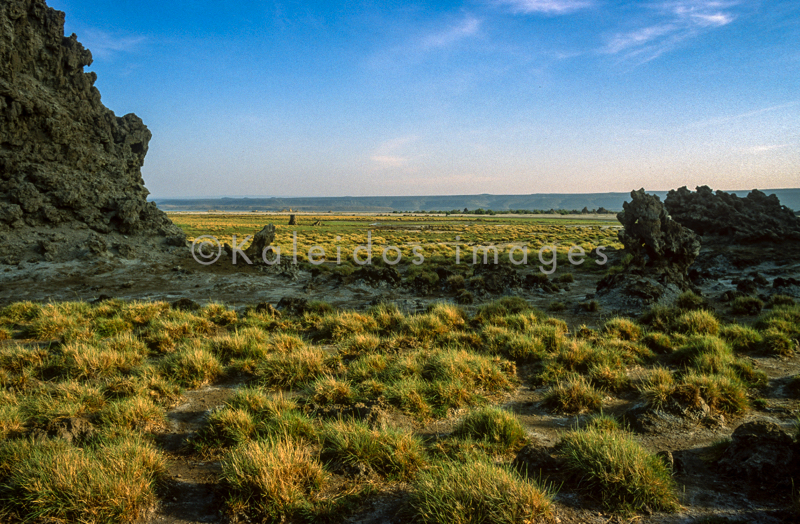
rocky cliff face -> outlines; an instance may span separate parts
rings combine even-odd
[[[796,241],[800,240],[800,221],[793,211],[781,205],[776,195],[767,195],[755,189],[744,198],[721,191],[714,192],[707,186],[697,187],[695,193],[684,187],[670,191],[665,200],[665,206],[674,220],[701,235],[724,237],[737,243],[775,242]]]
[[[159,250],[169,244],[182,246],[185,237],[153,203],[149,203],[140,170],[147,152],[151,133],[135,114],[118,117],[101,103],[100,93],[94,85],[96,74],[83,72],[92,62],[92,54],[77,41],[76,35],[64,37],[64,13],[49,8],[43,0],[1,0],[0,5],[0,234],[4,239],[0,246],[0,262],[16,263],[22,260],[66,260],[100,252],[132,258],[142,249]]]

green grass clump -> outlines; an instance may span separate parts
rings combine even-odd
[[[453,433],[454,437],[468,438],[486,444],[499,453],[505,453],[517,450],[525,443],[525,432],[517,418],[511,413],[502,409],[494,407],[484,407],[471,412],[466,416],[456,428]]]
[[[704,309],[708,304],[704,298],[697,295],[691,291],[685,291],[677,298],[674,305],[679,309],[687,311]]]
[[[323,338],[335,341],[340,341],[350,336],[360,334],[377,331],[378,326],[377,322],[373,316],[352,311],[329,313],[321,318],[316,327],[319,335]]]
[[[355,392],[349,381],[339,379],[329,375],[319,377],[308,385],[307,389],[309,401],[317,405],[322,406],[338,404],[349,404],[354,400]]]
[[[675,485],[670,472],[659,458],[649,453],[629,435],[620,431],[611,431],[592,426],[567,433],[559,444],[558,449],[565,459],[567,468],[580,476],[582,486],[602,501],[605,507],[617,511],[626,512],[646,510],[675,511],[679,508],[675,490]]]
[[[704,310],[696,310],[683,313],[675,320],[675,327],[678,332],[690,335],[718,335],[720,327],[719,322],[712,312]]]
[[[164,361],[162,366],[166,375],[185,387],[196,388],[211,383],[222,374],[223,368],[213,353],[203,348],[190,346],[177,353],[171,355]]]
[[[124,399],[109,403],[99,411],[99,420],[101,424],[110,428],[122,428],[145,431],[151,431],[163,425],[166,419],[164,410],[148,398],[136,396],[131,398]]]
[[[384,478],[405,480],[412,478],[426,463],[424,447],[421,440],[408,431],[389,429],[372,429],[363,421],[351,420],[338,420],[327,423],[321,428],[321,458],[334,468],[340,470],[373,471]]]
[[[677,308],[660,305],[656,304],[646,311],[639,319],[641,323],[651,328],[651,330],[667,333],[672,331],[675,322],[681,314],[681,310]]]
[[[798,346],[797,340],[793,339],[786,333],[777,329],[770,329],[764,331],[761,346],[762,350],[768,354],[784,356],[793,356]]]
[[[488,325],[481,330],[482,348],[490,354],[500,355],[506,358],[520,362],[537,360],[545,357],[545,343],[544,338],[529,334],[524,334],[506,327]]]
[[[770,308],[774,308],[786,306],[792,306],[797,305],[795,301],[792,297],[785,295],[773,295],[769,300],[766,307]]]
[[[479,323],[486,323],[503,325],[503,319],[508,316],[521,313],[536,312],[542,317],[545,316],[537,311],[525,300],[519,297],[504,297],[500,299],[483,305],[479,307],[473,319]]]
[[[755,322],[754,327],[760,331],[765,332],[771,330],[781,332],[791,337],[796,337],[800,336],[800,306],[796,305],[794,306],[786,306],[776,307],[771,311],[761,315]]]
[[[325,355],[323,351],[315,347],[310,347],[289,353],[278,353],[272,354],[258,362],[254,373],[256,380],[263,385],[276,389],[291,388],[303,385],[326,373]]]
[[[648,333],[642,340],[642,343],[653,352],[659,354],[670,354],[673,350],[673,342],[669,335],[659,332]]]
[[[409,503],[411,516],[415,521],[436,524],[468,523],[483,524],[509,524],[521,522],[536,522],[542,519],[549,519],[552,514],[552,497],[547,490],[510,469],[480,459],[464,463],[447,461],[419,473],[413,483]]]
[[[690,364],[703,355],[714,355],[721,358],[732,357],[732,352],[730,347],[721,339],[715,336],[703,335],[691,336],[679,349],[672,355],[673,360],[679,364]]]
[[[728,375],[701,373],[690,371],[683,376],[673,393],[674,397],[681,400],[690,407],[698,407],[698,399],[702,399],[711,409],[727,414],[737,414],[746,410],[749,404],[747,396],[746,386],[737,378]]]
[[[81,449],[74,447],[60,439],[40,441],[12,440],[0,443],[0,477],[4,478],[0,493],[0,497],[4,502],[6,516],[25,521],[79,522],[84,523],[128,522],[138,518],[156,502],[156,486],[165,472],[165,460],[156,448],[138,436],[130,435],[109,439],[101,439]]]
[[[599,411],[602,406],[602,401],[600,393],[591,385],[585,377],[578,375],[558,383],[552,387],[546,394],[543,403],[545,406],[557,411],[568,413],[575,413],[594,412]]]
[[[620,339],[621,340],[635,342],[641,338],[642,334],[642,329],[637,323],[629,319],[620,317],[616,317],[608,320],[604,325],[602,331],[607,337]]]
[[[744,326],[737,324],[727,324],[720,329],[720,337],[736,352],[747,352],[755,350],[759,347],[763,340],[762,335],[754,329],[748,326]]]
[[[654,409],[662,409],[666,407],[675,390],[677,384],[673,375],[668,369],[661,367],[656,367],[649,372],[647,376],[641,383],[638,388],[640,393],[650,407]]]
[[[731,305],[731,310],[733,314],[740,315],[748,315],[752,316],[760,313],[764,307],[764,302],[757,297],[745,296],[741,296],[734,299]]]
[[[250,441],[238,446],[227,454],[222,461],[221,485],[226,493],[226,505],[229,513],[236,517],[243,516],[248,519],[271,522],[280,522],[300,520],[312,510],[316,502],[318,491],[322,489],[329,477],[322,465],[304,443],[285,440]]]

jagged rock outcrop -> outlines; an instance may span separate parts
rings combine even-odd
[[[689,267],[700,252],[700,241],[695,233],[671,219],[664,205],[657,196],[647,194],[641,189],[631,192],[631,202],[624,202],[623,211],[616,216],[625,228],[619,234],[619,239],[624,245],[624,253],[627,264],[617,272],[606,277],[599,282],[597,287],[599,296],[612,294],[622,301],[632,305],[670,301],[683,291],[693,287],[687,276]]]
[[[684,186],[668,193],[664,203],[673,220],[701,235],[728,237],[737,243],[774,242],[784,242],[788,240],[800,240],[800,220],[792,210],[782,205],[776,195],[768,195],[755,189],[744,198],[721,191],[714,191],[707,186],[699,186],[694,193]]]
[[[64,36],[64,13],[49,8],[43,0],[3,0],[0,4],[0,232],[5,240],[0,247],[0,262],[15,263],[21,260],[67,260],[86,255],[91,249],[87,242],[97,243],[92,235],[100,234],[105,246],[101,251],[130,258],[146,249],[158,251],[169,245],[184,245],[185,237],[155,205],[146,201],[147,194],[140,172],[152,133],[134,113],[118,117],[101,103],[100,93],[94,85],[97,75],[83,70],[92,63],[92,54],[78,42],[76,35]]]

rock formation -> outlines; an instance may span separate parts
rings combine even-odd
[[[800,240],[800,220],[793,211],[782,205],[775,194],[768,196],[759,190],[753,190],[744,198],[721,191],[714,192],[707,186],[696,187],[696,192],[689,191],[685,186],[668,193],[664,203],[672,218],[677,222],[701,235],[726,237],[738,243],[771,242],[784,242],[788,240]]]
[[[602,296],[614,292],[624,301],[644,303],[673,300],[683,290],[690,289],[692,285],[687,276],[688,269],[700,252],[700,244],[697,235],[670,218],[665,207],[657,196],[647,194],[641,189],[631,192],[631,202],[624,202],[623,211],[616,216],[625,228],[618,235],[623,244],[626,263],[619,271],[604,278],[598,284],[598,294]]]
[[[146,201],[147,192],[140,173],[152,134],[135,114],[118,117],[101,103],[100,93],[94,85],[96,74],[83,72],[92,62],[92,54],[77,41],[76,35],[64,36],[64,13],[49,8],[43,0],[3,0],[0,4],[0,233],[4,239],[0,248],[0,262],[15,263],[24,260],[67,260],[100,252],[132,258],[145,251],[158,252],[169,245],[184,246],[185,237],[155,205]]]

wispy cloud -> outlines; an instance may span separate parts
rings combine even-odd
[[[148,39],[143,36],[127,36],[115,35],[111,33],[96,29],[89,28],[83,30],[79,36],[79,40],[86,48],[90,50],[95,57],[108,58],[117,53],[127,53],[135,51],[141,47]]]
[[[704,32],[727,25],[736,20],[736,15],[733,9],[740,2],[708,0],[680,0],[653,3],[639,4],[653,14],[643,17],[644,21],[639,27],[611,35],[601,52],[608,54],[619,54],[643,63],[652,60],[677,47],[685,41],[698,36]]]
[[[460,22],[444,30],[427,35],[422,40],[420,45],[424,48],[439,48],[451,46],[459,41],[477,34],[480,30],[481,20],[471,16],[467,16]]]
[[[792,101],[786,103],[767,107],[738,114],[699,121],[692,123],[687,126],[687,129],[704,128],[704,127],[724,125],[740,120],[759,116],[763,114],[786,109],[796,106],[800,103],[800,101]]]
[[[412,159],[404,153],[406,146],[411,144],[417,140],[416,136],[412,135],[389,140],[382,143],[375,149],[370,158],[375,168],[380,169],[399,168],[407,166]]]
[[[763,145],[755,146],[744,149],[744,152],[754,155],[758,155],[766,153],[773,151],[780,150],[784,148],[789,147],[790,144],[774,144],[772,145]]]
[[[509,8],[513,12],[527,14],[539,14],[560,15],[575,12],[590,7],[594,6],[594,1],[590,0],[495,0],[495,4]]]

